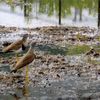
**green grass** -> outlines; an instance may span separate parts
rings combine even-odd
[[[96,52],[100,53],[100,45],[98,46],[96,45],[92,47],[96,50]]]
[[[99,35],[96,39],[99,41],[100,41],[100,37]]]
[[[86,45],[76,45],[69,47],[69,48],[67,52],[67,55],[71,55],[82,54],[90,50],[90,46]]]

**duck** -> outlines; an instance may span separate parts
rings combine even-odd
[[[32,42],[30,45],[30,47],[26,54],[23,56],[21,58],[15,65],[13,69],[12,68],[11,73],[14,72],[14,73],[18,71],[18,69],[20,69],[26,66],[31,63],[32,63],[32,62],[36,57],[36,55],[34,53],[34,48],[36,44],[36,42]]]
[[[1,50],[5,53],[12,51],[16,51],[20,49],[21,47],[23,51],[24,50],[26,49],[25,44],[27,40],[28,36],[28,34],[24,34],[22,39],[20,40],[18,40],[12,43],[6,47],[2,49],[4,50]]]

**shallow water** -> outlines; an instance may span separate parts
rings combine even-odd
[[[30,15],[30,17],[28,18],[24,17],[24,11],[23,6],[25,5],[21,5],[19,2],[19,5],[16,6],[16,4],[8,4],[4,2],[1,2],[0,5],[0,25],[10,26],[23,27],[38,27],[45,26],[58,25],[58,19],[57,14],[52,15],[50,17],[47,13],[47,12],[42,13],[37,10],[43,10],[42,6],[41,8],[38,7],[38,3],[33,3],[33,4],[31,3],[32,6],[31,6],[32,11],[29,11]],[[73,26],[85,26],[96,27],[97,29],[97,15],[98,17],[97,13],[95,11],[91,11],[92,14],[88,14],[90,13],[88,9],[83,8],[82,14],[83,18],[83,21],[78,21],[79,17],[79,14],[77,14],[76,22],[74,21],[73,21],[75,14],[74,16],[75,11],[75,7],[70,8],[68,9],[66,8],[67,6],[64,8],[63,8],[65,11],[65,13],[67,9],[68,11],[68,16],[66,16],[67,14],[64,15],[67,17],[63,18],[62,16],[62,25]],[[50,12],[53,13],[53,12],[54,11]],[[97,5],[96,3],[95,6]],[[96,14],[94,14],[95,12]],[[57,13],[58,11],[57,12],[55,11]]]
[[[65,81],[49,82],[49,80],[45,82],[48,82],[46,83],[45,83],[40,86],[36,86],[32,87],[33,86],[29,86],[25,88],[24,87],[20,89],[11,87],[7,87],[1,84],[0,87],[1,87],[0,92],[0,100],[15,100],[17,99],[15,98],[20,98],[16,100],[33,100],[33,99],[36,100],[59,100],[57,99],[62,98],[61,100],[71,99],[72,100],[82,100],[86,99],[85,100],[90,98],[94,100],[99,100],[100,98],[100,80],[91,81],[93,80],[89,78],[81,78],[80,76],[80,78],[76,76],[66,76]],[[27,90],[27,95],[25,95],[25,94]]]
[[[66,50],[66,47],[62,47],[59,42],[54,39],[53,44],[51,43],[53,39],[52,40],[52,36],[50,41],[50,34],[43,34],[36,32],[31,32],[31,37],[30,39],[37,41],[37,43],[41,43],[35,47],[35,53],[40,56],[40,59],[36,59],[32,64],[33,65],[29,65],[29,77],[30,79],[29,84],[26,84],[25,79],[25,70],[24,68],[21,72],[20,70],[17,75],[13,75],[10,73],[10,68],[12,65],[12,61],[16,61],[15,54],[15,53],[10,52],[12,53],[3,54],[5,53],[0,54],[0,58],[1,56],[4,58],[2,64],[0,64],[0,80],[1,78],[0,85],[0,100],[27,100],[58,100],[62,98],[62,100],[70,99],[71,100],[81,100],[90,99],[99,100],[100,98],[100,75],[97,75],[96,68],[97,67],[94,63],[94,67],[92,64],[88,63],[87,58],[84,54],[74,55],[67,55],[64,53],[68,50]],[[16,40],[17,39],[21,38],[21,34],[25,34],[23,30],[15,33],[5,33],[7,32],[2,33],[0,39],[4,40],[2,42],[6,41],[6,40],[11,42]],[[80,70],[82,71],[82,75],[78,75],[81,73],[77,71]],[[55,37],[60,38],[56,36],[59,34],[57,33]],[[13,39],[8,38],[13,36]],[[18,56],[22,56],[25,52],[20,55]],[[98,63],[100,61],[99,57],[98,59]],[[64,42],[64,37],[62,39]],[[56,63],[57,61],[58,59],[58,63]],[[17,78],[14,76],[18,76]],[[43,43],[38,42],[40,41]],[[64,50],[63,51],[63,52],[60,51]],[[57,45],[55,44],[58,43]],[[60,54],[63,53],[62,55]]]

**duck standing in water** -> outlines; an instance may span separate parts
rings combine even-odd
[[[27,53],[15,64],[14,69],[10,72],[15,72],[19,69],[24,67],[31,63],[36,57],[36,55],[34,53],[34,48],[36,44],[36,42],[32,42],[30,45],[30,47]]]
[[[6,53],[7,52],[20,50],[18,49],[22,48],[22,50],[25,50],[25,44],[27,40],[28,34],[23,35],[23,37],[21,40],[17,40],[17,41],[12,43],[3,49],[2,51]]]
[[[12,43],[3,49],[2,51],[5,53],[12,51],[15,51],[16,55],[16,59],[18,62],[18,52],[23,51],[26,49],[26,45],[25,45],[27,41],[28,35],[29,34],[24,34],[22,39],[20,40],[18,40]]]

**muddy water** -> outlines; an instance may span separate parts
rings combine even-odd
[[[0,59],[0,100],[92,100],[99,100],[100,98],[100,77],[99,70],[97,70],[97,66],[99,69],[99,64],[88,63],[88,57],[83,54],[75,55],[66,55],[67,49],[69,47],[62,47],[60,41],[59,43],[47,35],[40,35],[36,32],[32,32],[31,35],[32,35],[30,39],[37,41],[38,44],[35,48],[38,58],[33,63],[29,65],[29,78],[30,80],[28,85],[26,81],[25,80],[25,70],[20,71],[16,74],[11,74],[10,72],[10,68],[16,59],[14,53],[7,53],[9,54],[0,53],[0,58],[4,57],[2,58],[4,59]],[[9,41],[11,42],[17,40],[17,39],[22,37],[20,33],[24,33],[22,31],[21,32],[4,34],[4,32],[0,38],[2,41],[1,45],[4,41]],[[100,59],[100,56],[98,59],[96,58],[92,60],[98,60],[99,63]],[[19,57],[23,55],[22,53]],[[12,37],[12,39],[10,38],[8,37]],[[54,44],[52,44],[52,40],[53,42]],[[63,51],[63,53],[60,52]],[[55,53],[56,50],[56,55]]]
[[[20,88],[16,88],[13,86],[8,86],[1,84],[0,85],[1,89],[0,87],[0,100],[53,100],[51,99],[56,100],[60,100],[58,99],[63,100],[88,100],[90,98],[94,100],[99,100],[100,98],[100,80],[92,80],[91,78],[87,78],[74,76],[69,75],[68,77],[66,74],[66,78],[65,76],[64,81],[49,82],[49,80],[46,81],[46,83],[38,85],[39,86],[33,86],[31,85],[25,88],[23,87],[19,89]],[[44,79],[43,79],[44,81],[46,80]],[[27,93],[27,95],[24,94]],[[20,85],[19,83],[18,85]]]

